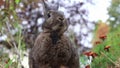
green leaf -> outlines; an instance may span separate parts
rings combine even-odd
[[[5,65],[5,68],[9,68],[10,64],[11,66],[13,62],[12,61],[14,60],[9,60],[8,64]]]
[[[15,0],[15,3],[18,4],[20,3],[20,0]]]
[[[11,3],[10,8],[10,10],[14,10],[14,7]]]

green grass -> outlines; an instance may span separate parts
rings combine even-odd
[[[91,65],[92,68],[96,68],[97,65],[97,68],[104,68],[111,67],[115,67],[115,63],[118,59],[119,57],[120,59],[120,27],[118,27],[115,31],[111,31],[107,36],[107,37],[102,43],[95,46],[92,50],[94,52],[98,54],[98,56],[97,57],[93,59],[93,61]],[[105,45],[106,46],[110,46],[110,47],[109,51],[104,50]]]

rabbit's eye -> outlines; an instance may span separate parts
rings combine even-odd
[[[49,12],[47,15],[48,18],[51,16]]]

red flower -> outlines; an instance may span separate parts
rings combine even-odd
[[[90,55],[91,51],[87,52],[82,53],[87,56],[92,56]]]
[[[107,45],[109,46],[105,46],[104,50],[109,51],[109,48],[112,46]]]
[[[97,55],[98,57],[98,54],[94,52],[90,51],[89,52],[85,52],[84,55],[89,56],[87,57],[92,56],[94,59]]]
[[[98,56],[98,54],[97,53],[93,53],[91,56],[94,58]]]
[[[94,52],[91,52],[90,55],[91,56],[94,58],[97,56],[98,56],[98,54]]]
[[[98,37],[101,39],[104,40],[108,37],[106,35],[102,35]]]
[[[85,68],[90,68],[90,65],[86,65],[88,66],[85,66]]]
[[[96,41],[95,43],[96,45],[102,43],[100,41]]]

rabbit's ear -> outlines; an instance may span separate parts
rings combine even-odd
[[[47,15],[50,10],[50,7],[46,4],[44,0],[41,0],[43,5],[44,15],[45,19],[47,19]]]
[[[49,11],[50,13],[50,8],[49,7],[45,2],[44,0],[41,0],[42,2],[44,15],[45,20],[43,24],[42,25],[42,29],[46,26],[46,22],[45,21],[49,18],[47,17],[51,15],[50,14]]]
[[[59,3],[57,3],[59,2],[55,3],[51,6],[52,8],[50,9],[57,11],[58,11],[59,7]]]

